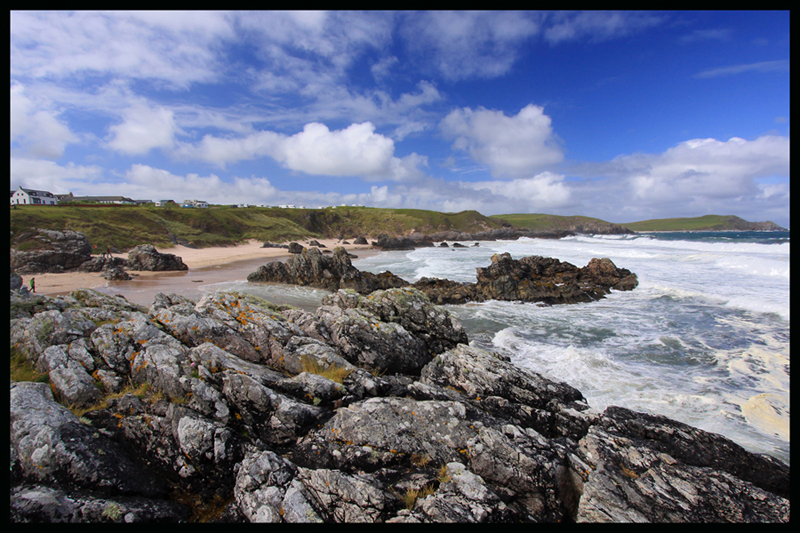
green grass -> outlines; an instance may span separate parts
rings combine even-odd
[[[47,373],[40,373],[28,359],[25,354],[12,345],[10,351],[10,381],[27,381],[49,383],[49,377]]]
[[[14,247],[33,246],[25,237],[30,228],[61,230],[69,229],[83,233],[98,252],[112,246],[123,252],[139,244],[152,244],[159,248],[167,248],[173,245],[170,234],[187,241],[192,245],[198,247],[234,245],[252,239],[264,241],[283,241],[316,235],[285,217],[276,217],[266,209],[253,208],[241,209],[227,207],[204,209],[195,209],[175,207],[167,208],[150,206],[94,207],[59,206],[19,206],[11,211],[11,242]]]
[[[423,210],[346,207],[315,209],[301,209],[212,207],[208,209],[144,206],[18,206],[11,210],[11,242],[14,249],[37,247],[37,241],[29,238],[31,228],[59,230],[69,229],[83,233],[98,252],[112,246],[124,252],[137,245],[148,243],[160,248],[171,248],[170,233],[198,248],[233,245],[252,239],[263,241],[282,242],[307,238],[353,238],[360,236],[375,239],[381,232],[393,235],[409,233],[414,230],[426,232],[453,230],[473,232],[502,226],[500,222],[488,218],[477,212],[443,213]]]

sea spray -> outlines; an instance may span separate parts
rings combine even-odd
[[[615,405],[664,415],[729,437],[752,451],[768,453],[789,462],[789,233],[738,232],[720,234],[716,232],[620,236],[576,236],[555,240],[535,239],[483,242],[478,247],[454,248],[436,247],[382,254],[354,263],[359,269],[378,272],[388,269],[411,282],[424,276],[474,282],[476,268],[489,265],[492,254],[508,252],[516,259],[532,255],[552,257],[584,267],[593,257],[609,257],[618,267],[629,269],[639,277],[639,287],[629,292],[614,292],[604,299],[593,303],[544,307],[534,304],[495,301],[448,306],[448,310],[461,321],[474,344],[506,353],[516,364],[567,382],[581,390],[595,409]]]
[[[609,257],[618,267],[629,269],[639,277],[639,286],[632,291],[614,292],[599,301],[582,304],[547,306],[494,301],[446,306],[461,321],[473,345],[507,354],[515,364],[566,382],[580,390],[596,410],[612,405],[659,414],[729,437],[751,451],[768,453],[789,463],[789,233],[741,232],[717,233],[704,232],[614,236],[574,236],[556,240],[523,238],[515,241],[483,241],[477,247],[465,242],[465,248],[426,247],[410,251],[391,251],[352,261],[357,269],[378,273],[388,270],[412,283],[423,277],[438,277],[474,283],[477,268],[490,265],[492,254],[509,252],[514,259],[534,255],[556,258],[583,267],[594,257]],[[326,292],[308,288],[230,282],[213,288],[249,292],[266,299],[313,310]]]

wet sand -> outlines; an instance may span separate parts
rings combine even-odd
[[[29,287],[30,278],[35,277],[36,294],[63,295],[80,288],[91,288],[107,294],[123,296],[131,302],[148,307],[152,304],[154,296],[159,292],[179,294],[195,300],[208,293],[201,288],[212,284],[230,281],[245,280],[248,275],[264,263],[277,260],[284,261],[291,256],[285,248],[262,248],[260,242],[254,240],[238,246],[195,249],[179,246],[157,249],[162,253],[169,253],[179,256],[190,269],[186,271],[158,272],[143,272],[129,271],[133,279],[126,281],[107,281],[97,273],[72,273],[23,275],[24,286]],[[380,252],[369,245],[343,245],[337,239],[316,240],[331,251],[337,246],[344,246],[349,252],[362,258]],[[116,257],[127,258],[127,254],[112,254]],[[300,241],[302,245],[308,246],[307,242]]]

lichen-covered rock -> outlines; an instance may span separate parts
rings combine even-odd
[[[206,520],[224,522],[561,522],[566,521],[731,522],[785,522],[789,520],[789,467],[776,459],[748,452],[726,438],[662,417],[610,406],[602,413],[590,408],[576,388],[510,364],[510,358],[469,346],[459,323],[413,288],[396,288],[365,295],[343,290],[327,296],[315,313],[290,309],[238,293],[209,294],[196,303],[178,295],[157,294],[149,312],[120,298],[85,290],[54,298],[33,295],[23,303],[12,290],[11,346],[50,379],[47,383],[11,383],[11,520],[22,522],[149,522]],[[54,394],[66,404],[84,406],[80,418],[55,401]]]
[[[565,383],[548,379],[541,375],[514,365],[495,354],[462,344],[453,349],[439,355],[424,368],[421,375],[421,382],[461,390],[469,397],[479,400],[483,408],[497,416],[533,427],[548,436],[552,433],[554,416],[568,406],[582,410],[587,408],[581,392]]]
[[[358,308],[370,311],[383,322],[396,323],[424,342],[428,351],[434,354],[441,353],[458,345],[467,343],[467,336],[461,324],[447,311],[440,307],[433,305],[423,293],[413,288],[407,287],[374,291],[365,297],[342,291],[323,297],[322,305],[334,305],[342,309]]]
[[[588,522],[784,522],[789,520],[789,500],[775,493],[780,492],[788,496],[788,467],[764,459],[756,469],[752,469],[762,456],[744,453],[737,445],[718,435],[710,434],[668,419],[610,407],[579,443],[571,468],[581,496],[575,513],[575,521]],[[745,478],[756,479],[760,485],[772,486],[774,492],[770,492]],[[732,471],[738,471],[741,477],[733,475]]]
[[[60,488],[92,490],[105,494],[123,494],[165,498],[169,489],[164,481],[152,476],[135,463],[114,440],[86,425],[64,407],[55,402],[48,386],[42,383],[17,383],[11,382],[10,434],[12,459],[12,470],[17,477],[34,482],[51,483]]]

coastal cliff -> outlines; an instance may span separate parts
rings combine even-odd
[[[620,408],[592,409],[578,389],[514,365],[505,357],[473,347],[460,323],[414,288],[400,287],[361,295],[349,289],[330,293],[314,313],[272,304],[240,293],[212,293],[195,302],[173,294],[158,294],[149,310],[88,289],[53,298],[11,291],[11,360],[34,376],[10,383],[11,522],[577,522],[788,522],[790,467],[769,456],[750,453],[728,439],[664,417]]]

